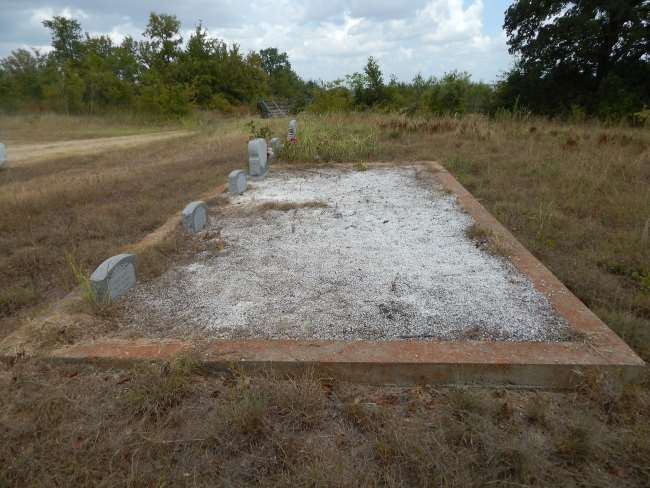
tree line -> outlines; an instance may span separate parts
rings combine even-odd
[[[515,58],[515,66],[493,85],[473,81],[469,74],[455,71],[438,78],[419,75],[409,82],[400,81],[393,76],[386,80],[376,60],[371,56],[362,71],[328,83],[301,80],[293,69],[287,54],[272,48],[242,53],[239,47],[209,36],[200,23],[186,41],[180,36],[180,21],[173,15],[151,13],[141,41],[128,36],[117,46],[109,37],[84,35],[78,20],[55,17],[42,23],[51,33],[53,50],[47,54],[19,49],[0,61],[0,111],[57,111],[69,113],[96,113],[119,110],[133,110],[165,117],[181,117],[196,108],[230,112],[243,105],[252,109],[260,98],[271,96],[289,100],[295,111],[304,109],[319,113],[338,111],[378,110],[414,114],[442,114],[527,112],[552,116],[597,117],[616,120],[647,116],[650,103],[650,2],[646,0],[589,0],[578,2],[563,0],[534,1],[517,0],[506,10],[504,22],[510,52]]]
[[[0,109],[6,112],[19,111],[55,111],[69,113],[102,113],[108,111],[135,110],[166,117],[184,116],[195,108],[228,112],[239,106],[255,103],[258,98],[272,94],[281,97],[294,97],[304,90],[305,84],[292,69],[287,55],[273,48],[244,54],[236,44],[231,45],[210,36],[200,23],[185,42],[180,33],[180,21],[173,15],[151,13],[141,41],[128,36],[117,46],[108,36],[83,34],[78,20],[57,16],[43,22],[44,27],[50,29],[53,49],[47,55],[19,48],[0,61]]]

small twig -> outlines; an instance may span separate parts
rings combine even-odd
[[[200,442],[208,440],[208,438],[201,438],[183,439],[161,440],[155,440],[147,437],[143,435],[140,436],[148,442],[152,443],[161,444],[166,444],[185,443]]]

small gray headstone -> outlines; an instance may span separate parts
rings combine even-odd
[[[297,139],[297,121],[293,118],[289,123],[288,131],[287,140],[291,142],[295,142]]]
[[[136,256],[132,254],[121,254],[109,258],[99,265],[90,277],[91,286],[99,303],[105,303],[114,299],[124,294],[136,284]]]
[[[264,177],[268,170],[267,147],[265,139],[260,138],[249,141],[248,146],[249,168],[249,174],[254,177]]]
[[[6,149],[4,144],[0,143],[0,169],[6,166]]]
[[[192,233],[195,233],[201,230],[207,223],[207,205],[202,201],[195,201],[187,205],[182,212],[182,223],[186,230]]]
[[[281,149],[282,147],[279,138],[275,137],[270,140],[270,142],[268,150],[268,157],[269,163],[273,162],[277,159],[277,155]]]
[[[246,189],[247,185],[247,180],[246,173],[242,170],[235,170],[230,173],[228,179],[229,189],[229,193],[238,195],[243,193]]]

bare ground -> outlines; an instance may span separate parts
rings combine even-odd
[[[9,146],[7,150],[7,157],[9,164],[13,166],[29,164],[49,159],[94,154],[105,152],[112,149],[123,149],[191,135],[192,131],[184,130],[177,130],[146,134],[86,139],[29,144],[21,143]]]

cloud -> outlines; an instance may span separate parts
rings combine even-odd
[[[476,78],[491,81],[511,64],[501,27],[494,25],[485,25],[485,18],[500,19],[493,10],[486,15],[484,2],[480,0],[408,0],[401,2],[390,0],[307,0],[300,2],[285,0],[255,0],[245,4],[237,0],[186,0],[182,2],[167,0],[115,0],[108,2],[97,0],[4,0],[3,13],[0,23],[0,56],[6,56],[11,49],[28,45],[46,45],[50,36],[40,23],[53,15],[62,15],[80,20],[84,29],[92,34],[105,34],[118,43],[127,35],[138,37],[144,30],[150,11],[174,13],[183,23],[183,33],[189,33],[200,20],[212,35],[239,44],[244,51],[274,46],[289,53],[292,63],[300,75],[306,78],[330,80],[361,69],[370,55],[377,57],[386,76],[394,73],[401,79],[410,79],[420,71],[424,76],[441,74],[452,69],[466,70]],[[491,0],[488,5],[494,10],[503,10],[504,0]]]
[[[89,18],[88,14],[81,9],[73,9],[66,7],[57,11],[51,7],[35,8],[31,11],[30,22],[33,25],[38,26],[42,26],[42,22],[57,16],[76,19],[82,21]]]

